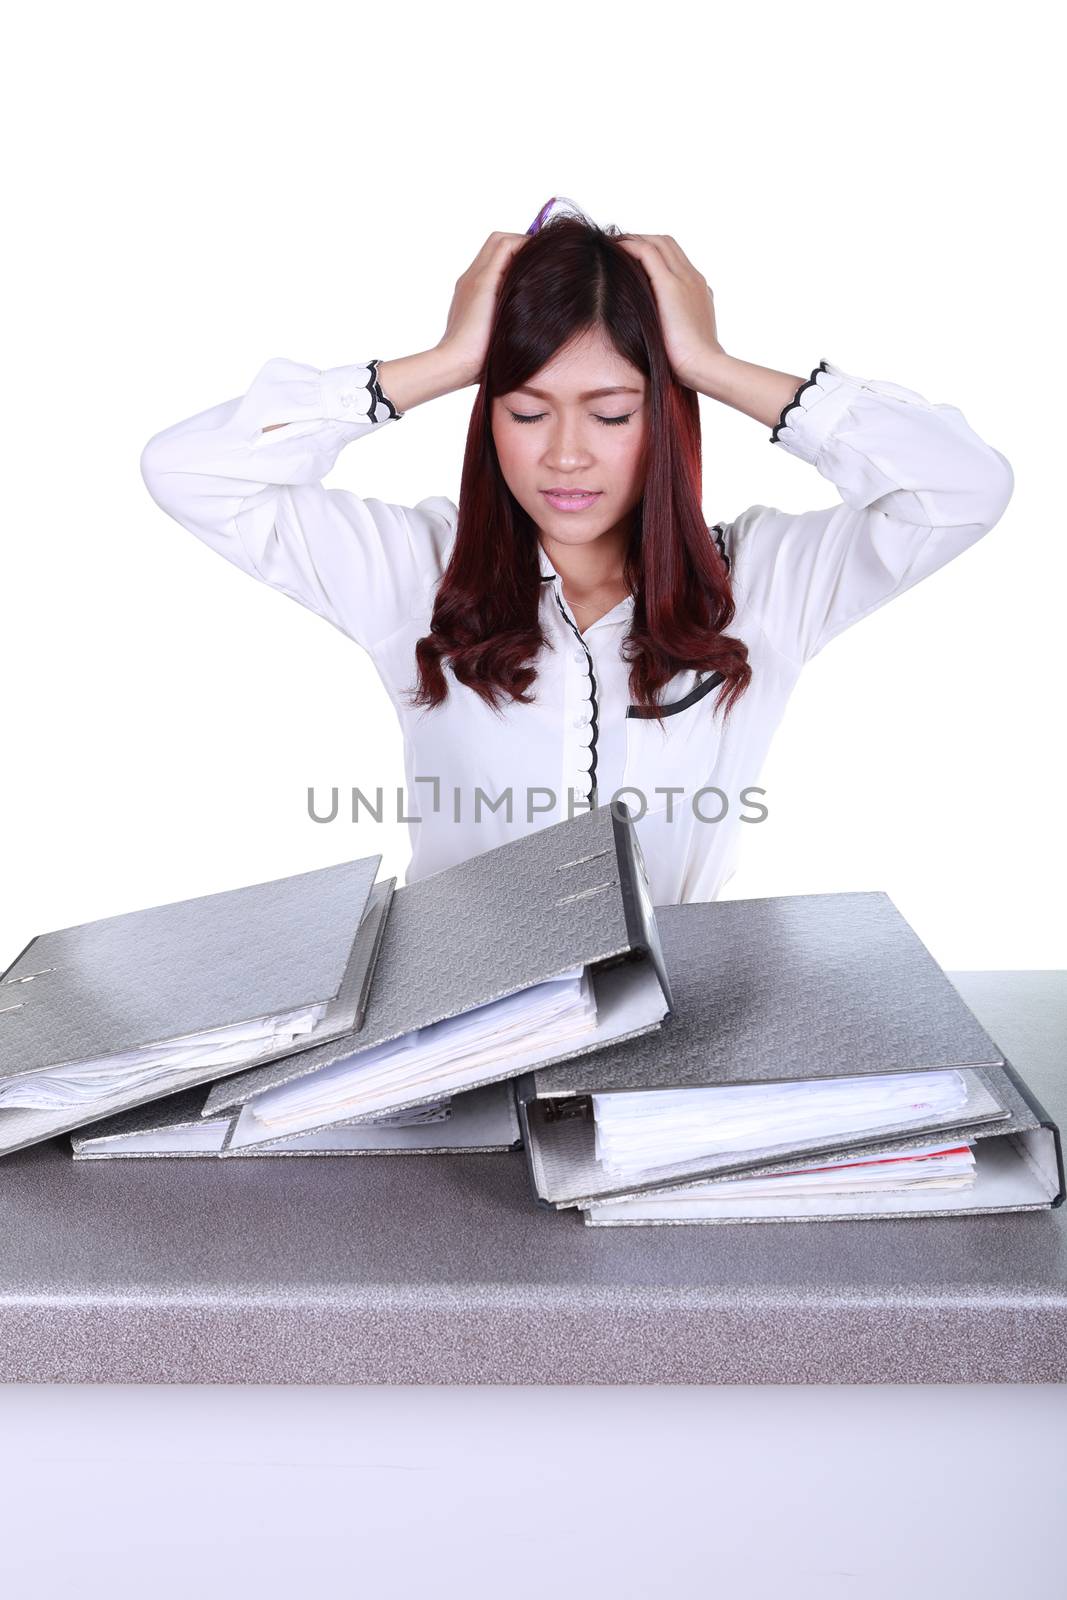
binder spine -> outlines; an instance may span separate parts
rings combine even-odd
[[[9,974],[28,952],[32,946],[40,937],[40,935],[33,935],[23,948],[8,965],[0,973],[0,983],[4,982]]]
[[[384,939],[385,930],[395,891],[396,881],[394,876],[373,887],[369,898],[371,903],[362,918],[354,940],[354,948],[369,945],[366,955],[366,964],[357,1005],[356,1015],[352,1031],[358,1032],[364,1025],[367,1005]]]
[[[506,1080],[510,1096],[511,1106],[515,1114],[518,1127],[517,1135],[508,1147],[508,1151],[518,1153],[524,1149],[521,1115],[519,1111],[515,1080]]]
[[[633,820],[625,803],[617,800],[610,808],[628,937],[632,947],[645,953],[653,963],[670,1015],[675,1008],[655,915],[647,872]]]
[[[543,1210],[552,1211],[556,1210],[539,1192],[537,1174],[533,1157],[533,1147],[529,1119],[529,1104],[537,1099],[536,1088],[536,1073],[532,1071],[523,1074],[515,1080],[515,1100],[520,1124],[522,1147],[524,1151],[531,1192],[538,1207]]]
[[[1057,1166],[1058,1191],[1049,1208],[1054,1209],[1064,1203],[1067,1191],[1061,1133],[1060,1128],[1034,1093],[1002,1052],[1000,1068],[1009,1078],[1020,1095],[1030,1107],[1041,1126],[1052,1134]]]

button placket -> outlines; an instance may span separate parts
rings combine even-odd
[[[559,613],[576,642],[571,654],[572,664],[578,671],[573,695],[579,709],[564,737],[564,793],[560,798],[566,803],[568,787],[573,790],[575,805],[590,804],[595,789],[597,751],[596,747],[598,708],[596,680],[592,656],[574,621],[563,604],[558,585],[554,583],[553,588]]]

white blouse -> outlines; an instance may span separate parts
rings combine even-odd
[[[836,635],[954,558],[999,522],[1015,482],[1009,461],[974,432],[959,410],[893,384],[854,377],[823,360],[785,408],[769,439],[810,464],[838,489],[840,505],[794,514],[758,504],[709,529],[728,563],[737,612],[727,631],[747,644],[753,678],[725,724],[717,711],[719,674],[679,673],[664,690],[664,722],[633,714],[622,650],[633,602],[631,596],[581,631],[565,598],[560,575],[541,548],[541,622],[546,638],[530,703],[495,712],[443,667],[450,694],[439,708],[413,710],[402,693],[416,684],[414,645],[429,629],[435,591],[450,557],[459,513],[450,498],[432,497],[406,507],[322,484],[344,446],[401,417],[377,381],[377,359],[324,370],[278,357],[267,362],[246,393],[169,427],[148,441],[140,462],[146,485],[158,506],[226,559],[324,618],[369,652],[402,726],[412,853],[406,883],[618,795],[634,816],[656,905],[716,899],[735,869],[740,825],[765,815],[758,780],[772,736],[803,665]]]

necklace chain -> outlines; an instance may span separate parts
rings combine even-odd
[[[588,600],[579,601],[570,600],[572,608],[590,609],[595,607],[600,602]]]

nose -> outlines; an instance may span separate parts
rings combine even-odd
[[[559,471],[562,476],[589,465],[595,458],[595,452],[590,448],[584,422],[580,419],[561,417],[549,426],[544,457],[545,468]]]

